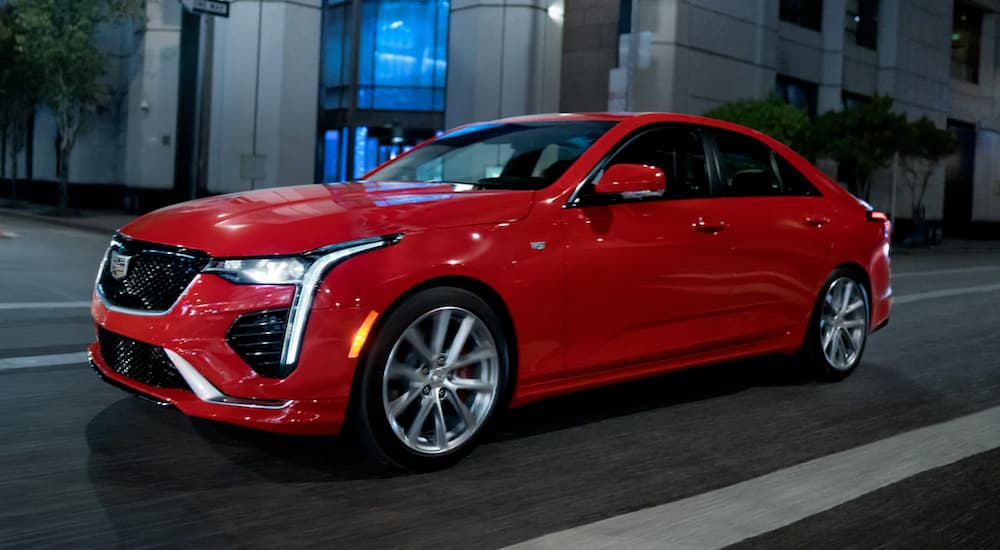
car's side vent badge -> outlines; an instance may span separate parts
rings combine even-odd
[[[530,242],[530,245],[533,250],[544,250],[546,246],[546,241],[532,241],[534,242]]]

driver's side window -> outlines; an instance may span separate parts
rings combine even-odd
[[[607,166],[618,164],[642,164],[657,167],[664,172],[667,183],[663,197],[668,198],[686,198],[705,197],[709,195],[710,184],[704,147],[696,129],[671,127],[650,130],[636,137],[611,158]]]

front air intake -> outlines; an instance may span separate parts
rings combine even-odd
[[[98,326],[98,336],[100,353],[106,364],[115,372],[134,381],[157,388],[190,390],[189,386],[170,360],[162,348],[135,340],[102,328]]]
[[[233,349],[256,372],[262,376],[272,378],[286,377],[289,371],[282,368],[281,355],[289,312],[288,308],[247,313],[237,318],[227,333],[226,340]]]

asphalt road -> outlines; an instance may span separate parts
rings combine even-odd
[[[829,455],[1000,405],[1000,285],[1000,246],[900,254],[894,259],[896,296],[913,298],[897,306],[891,324],[871,338],[861,369],[844,383],[827,385],[805,380],[790,362],[770,358],[713,366],[547,401],[506,413],[488,441],[452,470],[422,475],[387,475],[358,463],[340,438],[279,436],[196,420],[133,398],[101,382],[85,364],[0,369],[0,548],[216,547],[431,548],[499,548],[558,531],[706,493]],[[1000,452],[990,451],[909,478],[739,544],[747,548],[1000,547],[995,522],[1000,515]],[[81,351],[94,335],[86,307],[69,306],[87,300],[107,237],[0,216],[0,229],[20,236],[0,239],[0,360]]]

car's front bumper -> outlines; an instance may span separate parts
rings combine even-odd
[[[115,372],[105,363],[99,352],[99,346],[95,343],[89,347],[91,367],[108,383],[159,405],[175,407],[187,415],[275,432],[306,434],[331,434],[339,431],[343,422],[346,400],[303,400],[267,401],[239,398],[227,402],[209,401],[189,390],[157,388],[140,383]]]
[[[300,355],[294,370],[285,378],[270,378],[257,374],[227,343],[226,335],[236,318],[246,313],[290,306],[294,289],[287,287],[243,285],[232,284],[214,275],[198,275],[169,312],[153,315],[110,307],[95,293],[91,314],[99,327],[136,341],[163,349],[190,389],[155,387],[124,375],[113,369],[101,352],[100,344],[95,343],[89,349],[93,366],[105,380],[159,403],[172,405],[188,415],[273,431],[293,433],[337,433],[344,421],[356,360],[347,358],[355,331],[369,311],[356,304],[345,307],[318,307],[311,311]]]

